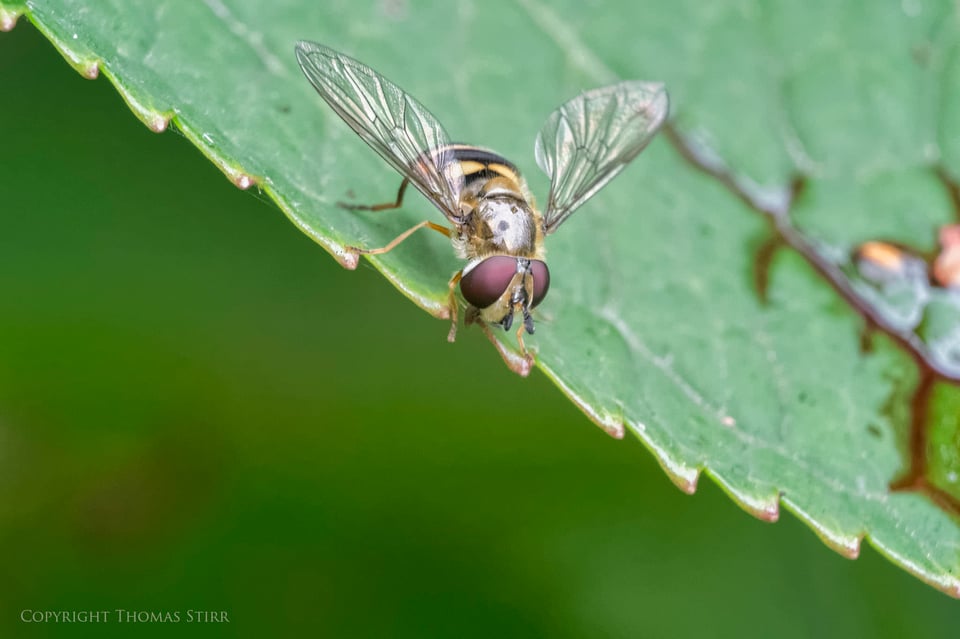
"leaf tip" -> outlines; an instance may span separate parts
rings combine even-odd
[[[603,428],[607,434],[614,438],[619,440],[624,438],[625,434],[625,427],[622,421],[611,424],[608,428],[601,425],[601,428]]]
[[[170,122],[170,118],[159,113],[154,113],[145,118],[144,121],[150,130],[156,133],[161,133],[166,130]]]
[[[831,531],[822,530],[819,528],[815,528],[815,532],[827,546],[845,558],[853,560],[858,558],[863,538],[863,534],[850,536],[831,534]]]
[[[738,505],[747,512],[762,521],[773,523],[779,521],[780,509],[780,499],[778,493],[768,496],[757,496],[740,493],[730,492],[731,496]]]
[[[239,167],[232,164],[227,160],[216,153],[210,148],[197,143],[198,148],[216,165],[218,166],[234,186],[242,190],[246,190],[259,183],[259,179],[250,174]],[[186,132],[186,129],[178,122],[178,126]]]
[[[255,182],[254,178],[246,174],[238,173],[232,176],[232,180],[233,184],[242,190],[246,190],[252,186]]]
[[[649,435],[645,424],[638,422],[629,422],[628,424],[633,432],[639,438],[646,448],[652,452],[660,466],[670,479],[680,490],[689,495],[696,492],[701,471],[700,467],[685,464],[672,456],[665,447],[659,444]]]
[[[960,599],[960,578],[958,578],[956,565],[946,566],[939,566],[933,571],[930,566],[920,565],[872,534],[869,538],[871,544],[879,553],[929,585],[952,597]]]
[[[534,362],[533,357],[528,355],[524,356],[516,352],[509,348],[499,346],[494,344],[501,355],[508,368],[515,373],[522,377],[528,377],[532,369]]]
[[[731,481],[722,474],[714,470],[708,469],[708,473],[731,499],[742,509],[758,519],[772,523],[778,521],[780,513],[780,506],[781,492],[775,489],[756,486],[751,489],[746,489],[742,486]]]
[[[670,479],[680,490],[689,495],[696,494],[701,469],[680,463],[665,454],[662,450],[652,446],[652,444],[646,443],[652,449],[661,467]]]
[[[795,502],[784,496],[782,500],[785,506],[812,529],[824,544],[842,556],[849,559],[855,559],[859,557],[861,544],[864,537],[864,532],[848,533],[830,529],[826,524],[818,520],[814,516],[800,508]]]
[[[778,500],[771,501],[773,502],[760,505],[760,508],[752,509],[749,512],[762,521],[773,523],[778,521],[780,512]]]
[[[341,266],[348,270],[356,270],[359,263],[359,256],[356,252],[347,250],[337,250],[334,255],[335,258]]]
[[[19,13],[2,8],[0,8],[0,31],[5,32],[9,32],[16,26],[19,15]]]
[[[47,36],[55,47],[75,71],[79,73],[83,78],[92,80],[98,78],[102,61],[98,59],[89,52],[81,49],[76,49],[72,46],[78,39],[78,34],[74,33],[70,39],[60,38],[48,32],[37,23],[38,28]]]
[[[166,130],[172,118],[172,114],[159,111],[148,106],[139,99],[110,73],[108,68],[104,70],[110,80],[117,88],[121,96],[134,114],[152,131],[156,133],[161,133]]]
[[[621,414],[617,415],[604,411],[597,411],[589,407],[581,406],[584,411],[596,425],[608,435],[616,439],[620,440],[624,438],[626,430],[625,422]]]
[[[680,490],[689,495],[695,494],[697,490],[699,477],[699,471],[698,471],[691,475],[673,474],[666,470],[668,476],[671,480]]]
[[[539,367],[544,373],[586,416],[610,436],[616,439],[624,439],[626,427],[622,413],[618,415],[598,410],[563,381],[563,379],[547,366],[540,362]],[[639,428],[644,429],[642,423]]]
[[[79,66],[78,70],[83,77],[87,79],[94,80],[98,78],[100,65],[98,61],[88,61],[83,65]]]
[[[512,370],[522,377],[528,377],[532,369],[533,364],[529,359],[520,357],[516,366],[510,366],[511,370]]]
[[[594,416],[587,412],[593,422],[608,435],[615,439],[620,440],[624,438],[626,430],[624,422],[622,418],[614,416],[608,413],[601,413]]]

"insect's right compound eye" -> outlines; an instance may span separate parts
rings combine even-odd
[[[483,309],[492,305],[504,294],[517,270],[517,260],[513,257],[500,255],[488,257],[463,276],[460,282],[460,289],[467,302],[479,309]]]

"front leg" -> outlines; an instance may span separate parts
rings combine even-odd
[[[484,334],[497,350],[509,369],[523,377],[528,376],[535,362],[535,357],[526,349],[522,337],[518,334],[518,341],[521,350],[519,354],[510,349],[496,338],[488,323],[481,319],[479,309],[469,305],[466,311],[464,321],[465,325],[477,323]],[[523,330],[523,324],[519,328]]]
[[[521,350],[519,354],[510,349],[495,337],[489,325],[481,321],[480,326],[486,336],[491,342],[497,350],[509,369],[523,377],[528,376],[535,362],[534,356],[526,350],[521,338],[519,342]]]
[[[461,268],[450,280],[448,284],[448,302],[449,316],[451,320],[451,327],[448,336],[448,342],[454,342],[457,333],[458,311],[458,305],[455,290],[462,277],[463,271]]]

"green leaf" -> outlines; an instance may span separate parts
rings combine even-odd
[[[917,348],[952,343],[951,293],[942,291],[918,308],[920,322],[896,323],[903,308],[877,292],[847,257],[862,242],[885,238],[933,252],[939,226],[957,220],[955,179],[960,173],[960,10],[951,0],[868,3],[727,1],[715,3],[633,2],[476,4],[466,0],[427,14],[403,2],[316,8],[301,2],[257,3],[87,2],[65,1],[0,4],[0,27],[24,11],[83,75],[106,74],[141,120],[158,132],[171,121],[239,186],[257,185],[293,222],[347,266],[352,262],[344,246],[379,246],[436,211],[417,195],[396,213],[348,213],[334,203],[353,194],[359,203],[390,200],[400,179],[326,108],[295,67],[293,42],[311,39],[354,55],[406,88],[440,117],[454,138],[490,146],[520,164],[542,200],[547,188],[532,159],[533,137],[548,112],[578,91],[623,77],[666,81],[674,107],[674,145],[663,135],[627,170],[572,218],[547,244],[553,284],[531,344],[539,367],[598,424],[615,436],[629,430],[643,441],[678,485],[690,493],[704,470],[740,505],[762,519],[775,520],[783,503],[843,555],[855,556],[864,537],[898,565],[953,596],[960,596],[958,391],[949,374],[933,374]],[[459,264],[441,238],[421,234],[371,262],[407,296],[434,315],[443,315],[447,279]],[[862,348],[865,317],[874,331],[871,350]],[[766,304],[754,283],[765,280]],[[906,334],[921,341],[912,351]]]

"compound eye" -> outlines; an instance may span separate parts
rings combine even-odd
[[[546,264],[539,260],[531,260],[530,265],[530,271],[533,276],[534,282],[533,298],[530,307],[536,307],[544,298],[549,290],[550,280],[549,271]]]
[[[460,289],[466,301],[477,308],[482,309],[492,305],[504,294],[517,270],[517,259],[509,256],[493,256],[485,259],[463,276],[460,282]]]

